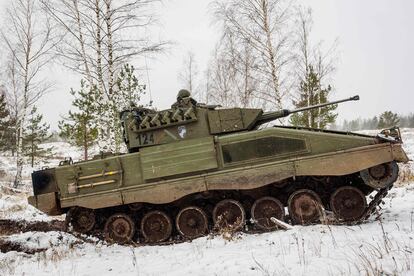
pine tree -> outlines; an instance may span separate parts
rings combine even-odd
[[[402,127],[413,128],[414,126],[414,114],[412,113],[409,114],[404,116],[405,115],[399,116],[399,120],[400,118],[399,126]]]
[[[23,154],[24,156],[29,157],[31,166],[32,167],[36,164],[36,159],[40,158],[44,158],[48,157],[51,153],[51,149],[43,149],[38,146],[50,137],[48,133],[50,126],[47,124],[42,122],[43,116],[37,113],[37,109],[34,105],[28,117],[27,127],[24,128],[22,140]]]
[[[98,137],[97,117],[100,111],[98,98],[97,87],[89,87],[83,79],[81,82],[81,87],[79,91],[71,90],[71,94],[76,97],[72,103],[72,105],[79,111],[75,112],[70,111],[66,119],[59,122],[60,136],[68,139],[70,143],[79,147],[82,147],[84,154],[84,159],[88,160],[89,149],[96,141]]]
[[[84,158],[87,159],[89,147],[96,142],[101,151],[123,152],[123,134],[120,117],[119,116],[121,111],[132,106],[138,106],[142,97],[145,93],[145,85],[141,85],[136,77],[134,67],[126,63],[118,74],[110,93],[102,93],[96,85],[92,87],[84,81],[81,82],[81,89],[77,92],[72,90],[72,93],[76,98],[72,105],[80,112],[69,112],[67,118],[59,123],[61,136],[68,139],[73,144],[82,147],[84,151]]]
[[[118,75],[116,82],[116,87],[117,93],[115,97],[115,101],[119,106],[122,109],[128,108],[132,105],[137,105],[141,100],[141,98],[145,93],[146,86],[139,83],[138,79],[135,74],[135,70],[133,66],[129,64],[125,64],[122,68]]]
[[[414,114],[410,114],[408,119],[408,123],[407,127],[414,128]]]
[[[372,122],[370,126],[370,129],[376,129],[378,125],[379,121],[378,122],[378,117],[376,116],[374,116],[372,120]]]
[[[397,114],[390,111],[385,111],[380,115],[378,124],[378,128],[382,129],[396,126],[399,124],[400,120]]]
[[[10,144],[11,142],[9,138],[10,131],[12,126],[12,122],[10,117],[10,113],[7,105],[5,95],[3,94],[1,95],[0,96],[0,151],[3,151],[9,149],[11,145]]]
[[[100,135],[100,140],[105,139],[110,140],[111,144],[106,146],[104,149],[113,151],[120,152],[124,146],[123,141],[123,133],[119,113],[119,112],[132,106],[138,106],[141,101],[141,97],[145,94],[145,85],[140,84],[136,76],[134,67],[128,64],[125,64],[120,71],[115,82],[114,93],[111,97],[111,101],[104,103],[100,105],[101,110],[100,112],[106,116],[100,117],[100,125],[104,124],[106,132],[106,137]]]
[[[328,101],[329,95],[332,89],[330,85],[326,87],[322,86],[320,77],[318,75],[314,70],[310,65],[306,79],[300,83],[300,89],[299,98],[297,101],[293,101],[294,106],[297,108],[324,103]],[[328,106],[303,112],[293,114],[290,118],[290,123],[295,126],[300,126],[325,129],[328,124],[335,122],[337,115],[334,111],[337,107],[337,104]]]

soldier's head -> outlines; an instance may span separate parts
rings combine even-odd
[[[182,89],[178,92],[177,97],[177,101],[179,101],[183,99],[184,98],[190,97],[191,95],[191,94],[188,90],[184,89]]]

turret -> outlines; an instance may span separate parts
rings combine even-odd
[[[142,147],[164,144],[189,139],[226,134],[230,133],[255,130],[262,124],[291,115],[295,113],[348,101],[359,100],[359,96],[355,96],[350,98],[322,104],[291,110],[286,109],[270,112],[265,112],[261,109],[245,108],[218,108],[220,106],[200,104],[195,101],[187,90],[180,90],[177,98],[177,102],[172,105],[170,109],[159,111],[141,107],[135,107],[121,112],[121,119],[124,130],[124,136],[125,142],[130,152],[138,151]]]

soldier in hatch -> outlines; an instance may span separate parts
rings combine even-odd
[[[195,106],[197,103],[198,102],[191,97],[191,93],[187,90],[186,89],[182,89],[178,92],[177,97],[177,101],[170,107],[173,108],[187,108],[191,106]]]

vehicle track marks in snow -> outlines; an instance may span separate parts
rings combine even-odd
[[[53,220],[49,222],[45,221],[27,221],[23,220],[17,221],[18,220],[0,219],[0,236],[16,234],[24,232],[35,231],[41,232],[56,231],[64,231],[65,227],[64,221],[57,220]]]

